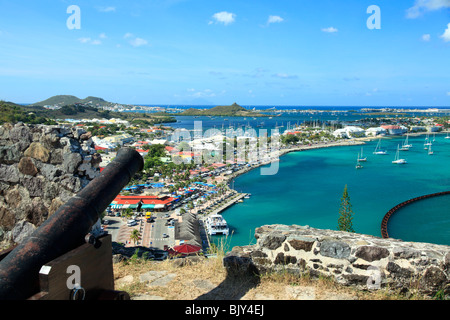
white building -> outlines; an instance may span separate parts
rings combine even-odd
[[[379,127],[375,127],[377,128],[370,128],[366,130],[366,134],[367,136],[371,136],[386,135],[387,131],[386,129]]]
[[[361,128],[353,126],[347,126],[346,128],[340,129],[334,131],[333,134],[335,137],[346,138],[350,139],[351,138],[355,138],[364,137],[366,134],[365,130]]]

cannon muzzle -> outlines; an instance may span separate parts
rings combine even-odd
[[[62,206],[36,230],[5,257],[0,263],[0,300],[23,300],[28,298],[39,291],[39,271],[42,266],[52,260],[72,250],[85,243],[85,237],[99,218],[101,214],[128,183],[135,174],[143,169],[143,158],[134,149],[124,148],[119,150],[117,156],[102,172],[98,177],[93,180],[83,189]]]

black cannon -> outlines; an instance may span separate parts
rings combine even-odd
[[[98,177],[93,180],[83,189],[62,206],[34,232],[10,252],[0,262],[0,300],[49,299],[61,299],[80,298],[81,292],[86,299],[98,299],[109,296],[106,291],[113,291],[114,285],[112,271],[111,236],[107,235],[96,239],[89,235],[92,228],[98,220],[101,214],[128,183],[135,174],[143,169],[143,160],[139,153],[132,149],[122,147],[116,157],[102,172]],[[66,281],[71,275],[68,265],[81,268],[81,283],[75,288],[67,288]],[[60,289],[51,289],[55,295],[49,294],[49,287]]]

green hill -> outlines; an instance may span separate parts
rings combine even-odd
[[[213,108],[209,109],[199,109],[191,108],[183,112],[177,115],[184,116],[218,116],[241,117],[264,117],[268,115],[261,114],[244,108],[235,103],[231,104],[233,105],[227,106],[217,106]]]
[[[57,124],[54,121],[34,111],[27,108],[14,103],[8,102],[0,101],[0,125],[4,123],[10,123],[14,124],[20,122],[31,124]]]
[[[101,98],[95,97],[90,96],[84,99],[81,99],[75,96],[69,95],[58,95],[49,98],[43,101],[37,102],[30,105],[31,106],[42,106],[49,105],[54,106],[52,105],[62,106],[78,104],[90,104],[95,106],[96,104],[103,105],[107,105],[112,103],[108,102]]]

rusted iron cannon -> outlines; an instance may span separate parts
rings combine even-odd
[[[106,280],[110,290],[113,285],[112,266],[112,256],[106,253],[111,251],[111,239],[110,235],[103,238],[95,239],[87,237],[102,213],[137,172],[143,170],[143,160],[139,153],[132,149],[123,148],[118,151],[117,156],[101,173],[76,195],[63,205],[47,220],[27,238],[17,246],[0,261],[0,300],[11,300],[40,299],[49,293],[41,286],[53,286],[45,276],[50,274],[52,268],[56,270],[66,262],[71,261],[76,264],[90,264],[89,268],[93,271],[101,265],[92,265],[92,261],[98,258],[104,261],[110,270]],[[100,299],[111,295],[105,292],[102,296],[102,285],[92,284],[92,291],[96,294],[82,293],[88,298]],[[81,286],[90,275],[81,273]],[[103,244],[102,254],[99,258],[96,249]],[[66,278],[71,275],[66,273],[66,269],[58,272],[64,273]],[[42,271],[42,267],[47,264],[47,271]],[[66,283],[59,284],[65,288]],[[61,295],[54,295],[60,299]],[[66,291],[64,299],[68,296]]]

